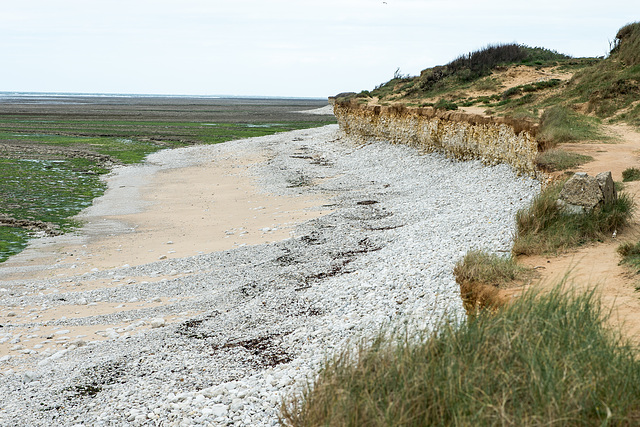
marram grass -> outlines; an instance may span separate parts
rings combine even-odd
[[[536,197],[528,208],[520,210],[516,215],[516,224],[517,230],[512,251],[516,255],[529,255],[559,252],[610,236],[615,231],[619,231],[626,226],[633,213],[635,206],[633,199],[625,193],[619,194],[617,200],[582,215],[566,214],[557,206],[556,201],[564,183],[560,182],[549,186]]]
[[[512,257],[501,257],[495,254],[480,250],[475,250],[467,253],[464,258],[454,265],[454,275],[458,282],[467,281],[471,281],[489,284],[499,287],[506,285],[518,280],[523,280],[531,275],[531,271],[524,267],[518,265]]]
[[[282,404],[281,419],[284,425],[299,426],[570,426],[640,425],[640,366],[637,350],[626,344],[617,333],[604,327],[605,315],[594,293],[568,294],[559,287],[544,296],[529,292],[510,305],[494,313],[482,311],[460,326],[444,324],[433,333],[424,333],[416,339],[405,334],[396,334],[389,338],[382,334],[371,342],[364,342],[327,360],[317,378],[299,396],[291,396]]]

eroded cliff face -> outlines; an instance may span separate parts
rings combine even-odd
[[[439,151],[458,160],[479,159],[489,165],[506,163],[514,167],[519,173],[536,176],[535,158],[538,153],[538,144],[535,138],[538,126],[529,122],[503,118],[495,118],[454,111],[436,110],[430,107],[418,108],[400,106],[362,106],[353,101],[343,101],[339,100],[334,102],[334,113],[341,129],[349,136],[363,141],[382,140],[409,145],[428,152]]]

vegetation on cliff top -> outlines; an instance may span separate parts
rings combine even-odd
[[[632,23],[621,28],[616,35],[609,55],[605,58],[573,58],[549,49],[513,44],[491,45],[485,48],[459,57],[445,65],[425,69],[417,76],[404,76],[397,70],[392,79],[372,90],[350,95],[361,103],[385,105],[400,103],[410,106],[430,106],[447,109],[467,109],[475,113],[482,112],[487,115],[506,116],[538,122],[548,127],[539,137],[554,143],[572,140],[586,140],[605,139],[598,129],[602,121],[613,122],[620,121],[640,127],[640,23]],[[571,126],[566,126],[567,120],[548,122],[548,110],[556,108],[555,114],[570,119]]]
[[[443,66],[438,66],[423,70],[418,77],[404,77],[397,74],[392,80],[376,88],[371,94],[375,96],[384,96],[391,93],[404,92],[403,96],[408,98],[425,97],[445,93],[456,87],[473,82],[491,74],[493,70],[513,64],[551,64],[556,65],[558,61],[563,61],[569,58],[559,53],[541,48],[532,48],[515,44],[505,44],[503,45],[493,45],[480,50],[463,55]]]

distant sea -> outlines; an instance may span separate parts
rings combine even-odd
[[[43,104],[50,100],[53,104],[62,99],[85,98],[152,98],[165,99],[169,98],[180,99],[228,99],[281,100],[285,99],[300,100],[323,100],[327,98],[309,97],[291,97],[269,96],[246,96],[224,95],[182,95],[160,94],[138,94],[116,93],[100,93],[46,92],[20,92],[0,91],[0,102],[33,101],[40,100]]]

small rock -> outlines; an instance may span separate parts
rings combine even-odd
[[[165,326],[165,319],[161,318],[153,318],[152,320],[151,318],[150,324],[151,328],[159,328]]]
[[[29,383],[34,381],[38,381],[41,377],[41,376],[42,375],[32,371],[26,371],[23,376],[23,382],[25,383]]]
[[[207,408],[206,408],[212,417],[221,417],[227,415],[228,409],[227,405],[221,404],[215,404],[211,406]]]

